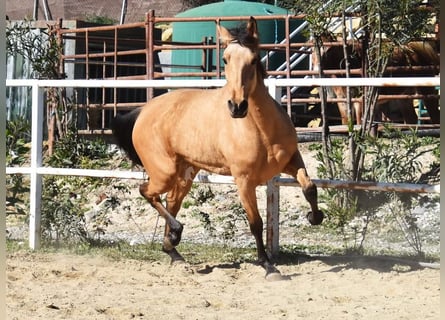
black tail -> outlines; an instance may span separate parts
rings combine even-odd
[[[139,108],[128,113],[123,115],[117,114],[112,123],[112,132],[118,146],[124,150],[132,161],[137,164],[142,165],[142,163],[134,147],[132,139],[132,133],[135,122],[139,115],[141,109]]]

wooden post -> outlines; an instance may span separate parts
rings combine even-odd
[[[155,11],[151,8],[146,15],[145,27],[146,47],[146,79],[150,80],[154,79],[154,29]],[[147,90],[147,101],[154,97],[154,90],[151,86]]]
[[[276,256],[279,251],[279,187],[276,183],[276,181],[279,177],[278,175],[267,182],[266,188],[267,200],[267,222],[266,241],[266,245],[267,249],[271,256]]]

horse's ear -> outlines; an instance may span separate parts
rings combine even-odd
[[[227,29],[219,24],[217,24],[217,29],[219,36],[221,42],[225,45],[226,45],[233,40],[233,37]]]
[[[252,16],[251,16],[247,25],[247,29],[250,35],[258,39],[258,31],[256,19]]]

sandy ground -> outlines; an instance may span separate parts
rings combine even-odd
[[[423,268],[418,265],[388,259],[355,257],[302,257],[291,263],[278,265],[286,280],[272,282],[265,279],[263,269],[251,263],[187,265],[170,266],[167,260],[155,262],[128,260],[114,261],[98,256],[76,256],[58,253],[26,253],[20,252],[7,256],[7,309],[8,319],[199,319],[427,319],[439,319],[440,299],[440,273],[439,269]]]
[[[365,257],[313,257],[302,256],[284,264],[277,264],[285,279],[277,282],[268,281],[262,268],[251,263],[235,263],[223,264],[210,261],[202,264],[170,266],[167,257],[156,262],[128,260],[117,261],[101,256],[77,256],[64,253],[32,253],[19,251],[7,255],[7,309],[8,319],[32,320],[37,319],[198,319],[328,319],[333,320],[342,319],[440,319],[440,270],[393,258]],[[126,214],[112,215],[108,232],[131,242],[149,241],[155,229],[156,216],[145,204],[141,214],[133,213],[130,220]],[[281,244],[287,239],[292,243],[306,244],[309,240],[320,243],[318,235],[323,231],[315,229],[308,236],[296,234],[298,220],[289,219],[283,214],[280,229]],[[283,188],[281,208],[293,212],[307,223],[304,217],[307,209],[300,209],[295,203],[303,203],[301,191]],[[182,240],[206,241],[208,235],[202,230],[202,223],[198,223],[185,211],[180,220],[186,224]],[[223,211],[224,204],[237,194],[221,186],[225,192],[208,207],[200,208],[205,211]],[[250,243],[254,240],[241,221],[236,239],[241,239],[239,243]],[[265,194],[259,190],[257,194],[261,211],[265,211]],[[315,163],[307,162],[310,176],[316,177]]]

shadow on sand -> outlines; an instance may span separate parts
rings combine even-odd
[[[391,272],[395,271],[400,272],[410,272],[427,268],[440,269],[440,262],[425,262],[415,257],[405,257],[382,255],[377,255],[373,256],[348,254],[342,255],[311,255],[295,252],[281,252],[275,260],[278,266],[280,265],[301,264],[313,261],[319,261],[332,267],[328,272],[338,272],[347,269],[371,269],[380,272]]]

